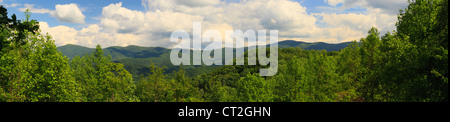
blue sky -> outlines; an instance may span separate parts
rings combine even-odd
[[[14,3],[22,4],[33,4],[35,8],[42,9],[48,9],[53,10],[55,9],[55,5],[60,4],[64,4],[75,3],[79,6],[83,13],[86,17],[86,25],[93,24],[99,22],[94,18],[101,16],[102,11],[102,7],[106,6],[112,3],[122,2],[124,7],[131,8],[129,9],[144,11],[145,9],[141,4],[141,0],[2,0],[5,1],[1,4],[8,4],[10,5]],[[64,25],[79,28],[80,28],[84,25],[70,23],[66,22],[61,22],[47,14],[34,13],[32,15],[33,19],[35,19],[39,21],[43,21],[48,22],[50,26]],[[14,13],[19,16],[24,16],[23,12],[17,9],[18,7],[7,7],[10,14]]]
[[[382,32],[391,31],[395,28],[396,16],[399,9],[405,8],[407,4],[406,0],[288,0],[173,0],[0,0],[0,4],[4,5],[10,14],[15,13],[20,18],[24,17],[23,10],[30,9],[32,13],[32,18],[41,22],[41,32],[47,32],[53,36],[57,45],[74,44],[92,47],[98,44],[106,46],[124,46],[131,45],[172,47],[168,40],[170,32],[181,29],[188,31],[192,29],[192,22],[202,22],[202,28],[209,29],[223,30],[230,29],[254,30],[267,29],[276,29],[280,31],[279,40],[292,39],[300,41],[337,43],[355,40],[365,36],[370,27],[378,27]]]

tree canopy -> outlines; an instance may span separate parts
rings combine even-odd
[[[188,76],[193,72],[187,72],[181,67],[168,75],[165,71],[165,67],[159,67],[152,63],[148,62],[148,73],[134,76],[126,70],[124,64],[113,62],[108,54],[98,45],[92,53],[70,59],[59,52],[50,35],[41,33],[36,20],[29,20],[30,14],[26,14],[26,20],[18,20],[15,15],[7,16],[7,10],[0,5],[0,80],[0,102],[132,102],[281,102],[448,102],[448,0],[412,0],[407,8],[399,12],[396,30],[381,35],[377,28],[369,29],[367,37],[354,41],[344,49],[337,51],[315,50],[306,50],[299,48],[279,48],[279,71],[277,75],[270,77],[263,77],[259,75],[259,69],[265,67],[258,65],[227,66],[215,67],[214,71],[194,76]]]

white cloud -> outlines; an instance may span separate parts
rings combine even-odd
[[[159,10],[163,11],[176,9],[179,7],[194,7],[192,8],[199,7],[204,7],[217,5],[221,3],[221,1],[219,0],[142,0],[142,4],[147,10],[154,11]]]
[[[175,12],[165,11],[144,12],[131,10],[126,8],[122,7],[122,3],[118,3],[116,4],[111,4],[103,8],[102,14],[103,18],[102,18],[100,23],[106,29],[114,32],[125,33],[130,33],[141,34],[143,33],[150,34],[153,32],[171,32],[177,30],[188,30],[192,28],[192,23],[196,21],[202,21],[204,17]]]
[[[14,3],[10,4],[9,5],[7,4],[3,5],[6,7],[10,7],[14,8],[22,5],[18,3]]]
[[[34,8],[34,5],[32,4],[24,4],[24,7],[18,9],[19,11],[24,12],[25,12],[28,8],[29,12],[33,13],[37,13],[41,14],[50,13],[51,11],[50,9],[38,8]]]
[[[325,26],[323,31],[329,34],[323,36],[331,39],[334,38],[340,41],[346,41],[352,37],[356,40],[367,35],[367,31],[372,27],[375,27],[379,29],[381,33],[394,30],[397,19],[398,10],[405,8],[409,3],[405,0],[342,0],[324,0],[325,2],[334,7],[323,7],[321,8],[333,10],[330,12],[319,13],[315,14],[320,18],[319,22],[320,22]],[[354,12],[351,10],[352,8],[361,9],[367,10],[363,12]],[[339,3],[342,6],[336,7]],[[341,11],[346,11],[345,13]]]
[[[176,3],[180,5],[183,5],[191,7],[200,7],[209,6],[218,5],[220,2],[220,0],[188,0],[190,1],[184,0],[175,0]]]
[[[69,44],[74,44],[89,47],[94,47],[98,44],[100,44],[104,47],[115,46],[126,46],[134,44],[140,44],[138,43],[146,40],[138,35],[128,34],[114,33],[110,33],[102,32],[103,28],[95,24],[89,26],[80,30],[77,30],[73,28],[65,26],[61,26],[49,27],[48,23],[44,22],[40,22],[40,28],[43,33],[49,33],[54,38],[56,46],[61,46]],[[155,45],[146,45],[149,46],[157,46]]]
[[[174,0],[142,0],[142,5],[148,10],[157,11],[155,10],[160,10],[164,11],[168,10],[172,10],[174,6],[175,2]]]
[[[339,3],[343,3],[344,0],[324,0],[325,2],[326,3],[327,3],[332,6],[335,6],[339,4]]]
[[[372,27],[377,27],[376,22],[377,18],[374,16],[362,14],[355,14],[351,13],[347,14],[339,14],[333,13],[335,14],[319,14],[323,19],[320,21],[326,24],[328,28],[343,27],[349,27],[354,30],[365,31],[371,28]]]
[[[389,31],[393,31],[395,28],[395,24],[398,16],[389,14],[383,12],[379,9],[368,9],[365,14],[358,13],[360,14],[350,13],[346,14],[328,13],[319,13],[314,15],[320,18],[318,21],[323,24],[323,28],[319,29],[322,33],[314,36],[322,35],[322,38],[318,38],[315,40],[321,40],[327,42],[343,42],[347,41],[358,40],[358,39],[366,36],[368,31],[371,27],[375,27],[379,29],[381,33],[385,33]]]
[[[75,38],[76,35],[78,31],[76,29],[65,26],[63,26],[49,27],[48,23],[44,22],[41,22],[39,23],[41,31],[44,33],[48,33],[52,36],[55,41],[55,43],[57,46],[61,46],[67,44],[81,44]]]
[[[79,8],[77,4],[71,3],[72,4],[67,4],[63,5],[57,4],[54,11],[50,12],[51,16],[54,17],[60,21],[64,22],[75,23],[83,24],[85,21],[85,17]]]
[[[18,3],[13,3],[7,6],[12,7],[16,7],[22,5]]]
[[[398,10],[405,8],[408,4],[407,0],[325,0],[325,2],[332,6],[336,6],[337,4],[341,4],[343,5],[339,8],[342,9],[358,8],[369,9],[378,9],[382,10],[382,12],[389,14],[396,15],[398,14]]]

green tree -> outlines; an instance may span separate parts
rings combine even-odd
[[[239,81],[239,85],[237,88],[238,93],[239,101],[244,102],[268,102],[272,101],[272,92],[270,88],[269,90],[268,84],[266,81],[257,74],[253,74],[253,75],[248,74],[247,76],[240,79]]]
[[[385,45],[383,46],[384,52],[387,52],[384,58],[384,70],[383,79],[386,84],[393,84],[388,92],[393,94],[388,96],[398,101],[448,101],[448,11],[448,0],[415,0],[410,2],[409,6],[405,10],[401,10],[397,24],[397,33],[386,35],[384,41]]]
[[[360,44],[361,42],[360,54],[361,58],[361,63],[362,67],[360,67],[361,73],[361,81],[363,85],[361,90],[363,94],[362,95],[370,101],[375,101],[377,92],[379,85],[379,75],[380,61],[381,55],[380,46],[381,42],[378,29],[375,28],[371,28],[368,33],[369,35],[365,38],[361,39]]]
[[[132,75],[127,71],[124,68],[123,64],[111,62],[110,56],[105,56],[102,49],[100,45],[97,45],[96,49],[91,55],[87,55],[81,58],[80,57],[76,57],[72,60],[71,64],[73,71],[72,71],[76,80],[82,87],[82,93],[84,97],[83,101],[98,102],[133,102],[138,101],[137,97],[134,95],[135,85],[132,79]]]
[[[160,68],[156,67],[152,62],[149,67],[151,71],[152,72],[148,74],[148,76],[144,78],[140,78],[140,79],[137,83],[137,88],[135,93],[136,95],[141,101],[146,102],[174,102],[177,100],[176,99],[174,95],[175,93],[171,83],[173,81],[167,81],[166,76],[164,73],[164,68]]]
[[[12,19],[6,18],[6,10],[1,5],[0,9],[1,15],[1,37],[0,66],[0,101],[43,102],[57,102],[80,101],[80,95],[78,92],[78,85],[70,74],[70,67],[68,64],[68,59],[57,51],[56,45],[49,35],[42,35],[37,28],[40,25],[34,20],[29,21],[29,13],[26,13],[27,19],[19,22],[13,14]]]
[[[28,32],[32,32],[30,33],[35,34],[38,32],[39,28],[38,22],[35,20],[29,20],[30,16],[30,14],[27,9],[26,13],[26,20],[21,21],[17,19],[16,15],[14,14],[13,14],[10,19],[7,15],[8,14],[7,9],[2,6],[1,4],[0,9],[0,26],[1,24],[0,33],[1,34],[0,41],[0,53],[5,52],[2,50],[8,50],[14,47],[10,47],[11,43],[15,45],[26,45],[27,41],[23,39],[28,37]],[[11,38],[8,37],[13,37]]]

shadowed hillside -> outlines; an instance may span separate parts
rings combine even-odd
[[[348,42],[336,44],[331,44],[322,42],[312,43],[301,42],[299,41],[287,40],[285,41],[279,42],[279,47],[282,48],[297,47],[308,50],[322,50],[333,51],[337,51],[342,49],[348,46],[351,42]]]

